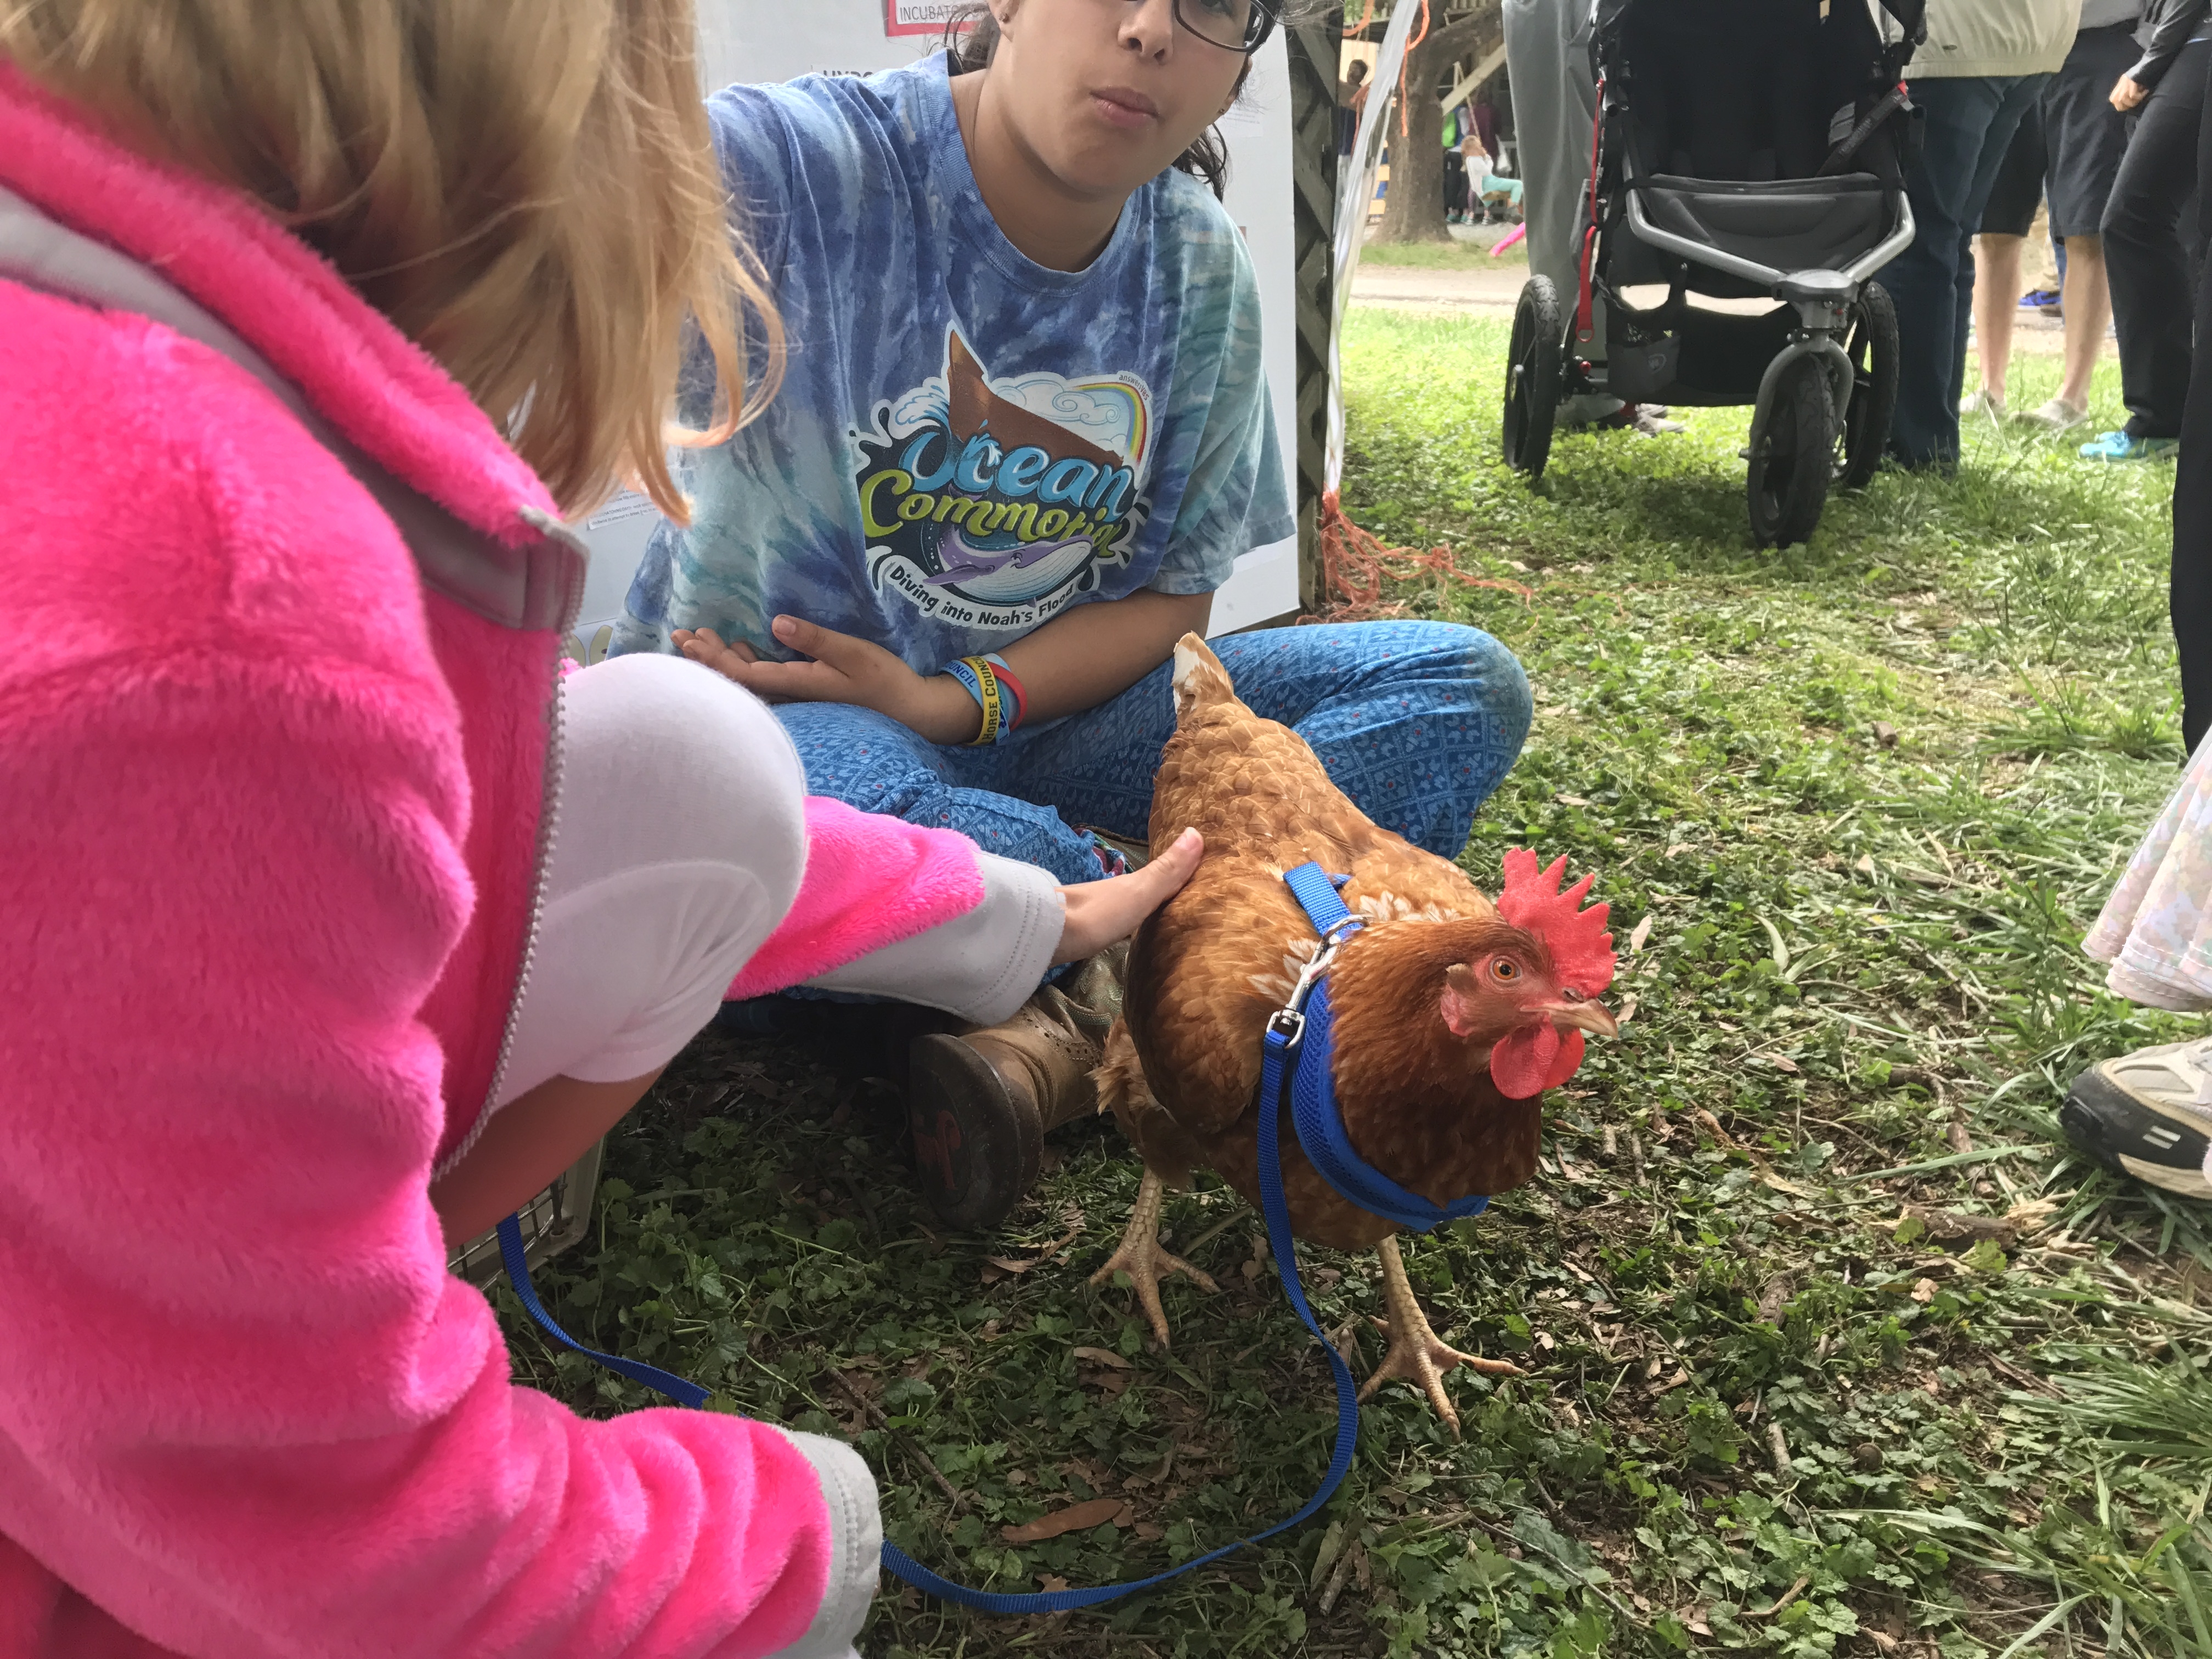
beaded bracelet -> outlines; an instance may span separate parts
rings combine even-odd
[[[983,746],[1000,743],[1022,723],[1026,711],[1025,690],[999,653],[965,657],[948,665],[945,672],[959,681],[980,705],[983,717],[979,734],[965,746]]]

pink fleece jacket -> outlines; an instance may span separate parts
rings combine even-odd
[[[531,912],[556,639],[493,626],[424,588],[391,520],[263,386],[220,356],[157,325],[0,280],[0,1658],[750,1656],[774,1653],[807,1630],[828,1572],[830,1518],[809,1463],[778,1431],[726,1415],[662,1410],[588,1423],[512,1380],[485,1299],[448,1273],[427,1175],[476,1119],[493,1077]],[[521,513],[552,503],[465,395],[311,253],[241,200],[129,155],[0,63],[0,185],[57,222],[151,266],[246,338],[330,422],[401,481],[513,547],[535,536]],[[966,911],[982,890],[965,842],[821,805],[840,847],[747,983],[775,989]],[[848,878],[848,859],[903,873],[903,902]]]

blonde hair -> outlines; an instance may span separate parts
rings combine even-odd
[[[764,279],[734,241],[697,79],[690,0],[0,0],[0,49],[37,80],[94,112],[131,147],[243,191],[329,259],[352,285],[464,386],[572,516],[589,510],[628,480],[680,523],[689,510],[666,466],[666,444],[719,444],[775,392],[783,340]],[[682,432],[672,425],[688,334],[712,356],[719,386],[707,430]]]

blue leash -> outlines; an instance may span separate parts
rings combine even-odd
[[[695,1409],[703,1407],[711,1396],[710,1391],[678,1375],[652,1365],[594,1351],[572,1339],[544,1310],[531,1283],[518,1215],[511,1215],[496,1224],[503,1265],[511,1284],[533,1321],[559,1344],[673,1400],[682,1406]]]
[[[1322,978],[1343,939],[1361,928],[1335,890],[1341,883],[1311,862],[1286,872],[1284,878],[1322,938],[1322,948],[1302,972],[1287,1006],[1271,1017],[1263,1040],[1258,1170],[1261,1206],[1278,1276],[1293,1307],[1330,1362],[1340,1413],[1332,1461],[1318,1489],[1297,1512],[1276,1525],[1148,1578],[1090,1589],[1018,1594],[990,1593],[957,1584],[920,1565],[888,1540],[882,1547],[882,1565],[904,1582],[943,1600],[995,1616],[1052,1613],[1098,1605],[1170,1581],[1299,1525],[1319,1510],[1347,1474],[1356,1449],[1358,1419],[1356,1384],[1344,1359],[1328,1340],[1302,1290],[1282,1176],[1279,1128],[1287,1080],[1295,1131],[1310,1161],[1336,1190],[1353,1203],[1420,1231],[1486,1207],[1488,1199],[1476,1196],[1442,1208],[1402,1188],[1362,1160],[1346,1137],[1334,1102],[1330,1068],[1333,1020]],[[510,1216],[497,1225],[502,1258],[508,1277],[532,1320],[556,1342],[690,1407],[703,1407],[710,1392],[659,1368],[598,1352],[574,1341],[545,1313],[530,1283],[518,1216]]]

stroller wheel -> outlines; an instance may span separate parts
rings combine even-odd
[[[1897,321],[1893,302],[1884,288],[1869,282],[1855,307],[1845,348],[1853,365],[1854,382],[1841,434],[1837,482],[1844,489],[1863,489],[1876,471],[1887,445],[1898,392],[1900,353]]]
[[[1749,459],[1748,499],[1752,531],[1758,545],[1788,545],[1806,540],[1819,522],[1833,468],[1833,415],[1828,377],[1818,358],[1806,357],[1790,366],[1776,392],[1766,431],[1753,446]]]
[[[1535,275],[1524,285],[1516,305],[1509,350],[1502,423],[1504,457],[1511,468],[1529,474],[1532,482],[1541,476],[1548,457],[1561,389],[1563,321],[1557,290],[1550,278]]]

